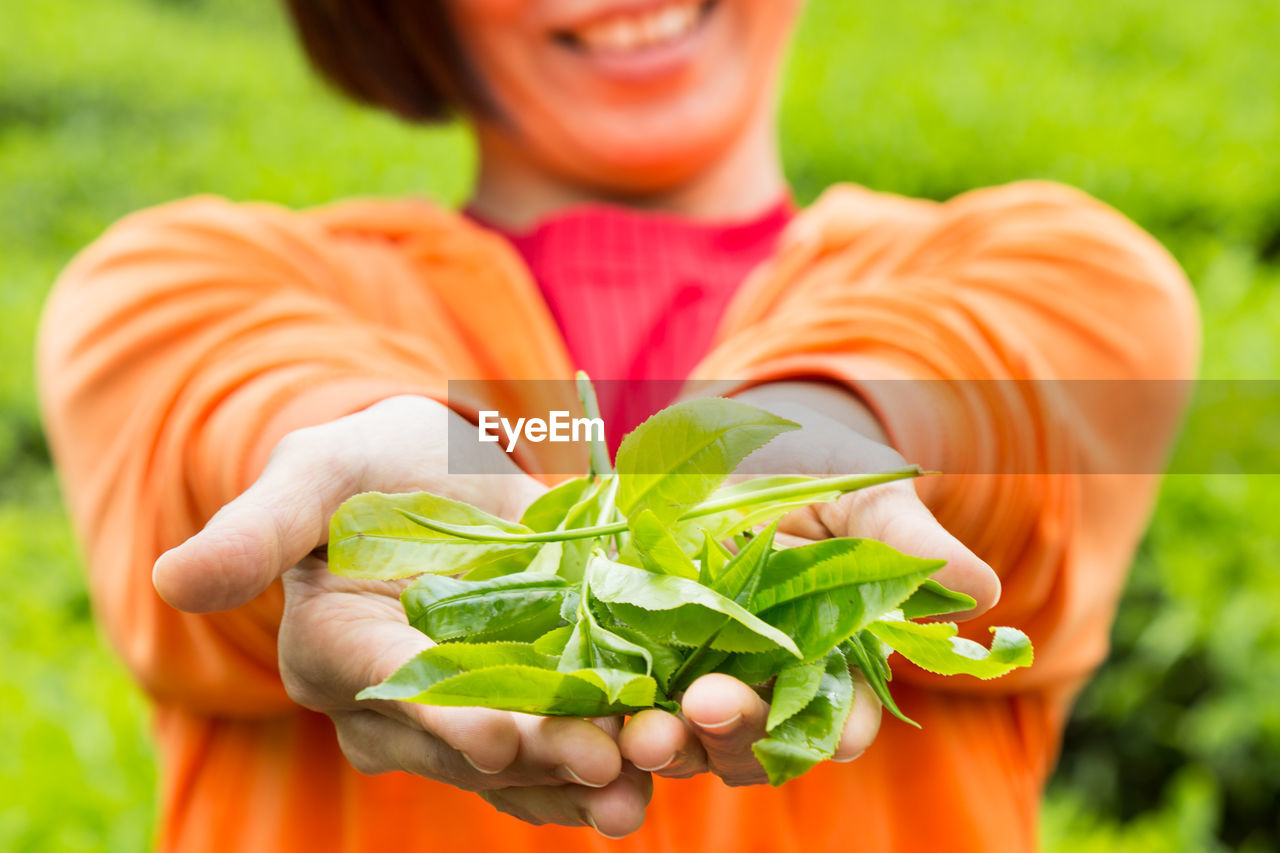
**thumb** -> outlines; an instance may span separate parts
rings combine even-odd
[[[330,455],[300,446],[311,444],[304,431],[284,438],[261,476],[249,489],[218,511],[199,533],[160,556],[153,568],[153,583],[161,598],[177,609],[198,614],[234,608],[252,600],[288,569],[327,540],[327,522],[343,499],[357,491],[354,474]]]
[[[1000,581],[991,567],[943,527],[919,498],[912,483],[887,484],[855,493],[829,507],[843,517],[829,522],[841,525],[830,529],[848,530],[847,536],[879,540],[906,554],[928,559],[944,559],[947,563],[932,576],[947,588],[970,595],[977,604],[972,610],[946,616],[950,620],[962,620],[976,617],[993,607],[1000,598]]]

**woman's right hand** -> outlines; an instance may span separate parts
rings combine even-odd
[[[544,489],[496,450],[484,469],[500,473],[449,476],[446,438],[453,411],[429,399],[408,396],[388,399],[352,416],[292,433],[280,442],[258,481],[212,517],[199,533],[160,557],[153,572],[156,589],[167,602],[186,612],[205,613],[244,605],[283,575],[285,607],[279,634],[279,667],[287,692],[299,705],[331,716],[344,754],[359,771],[372,774],[401,770],[478,793],[499,809],[534,824],[591,825],[612,838],[637,830],[652,790],[651,777],[623,762],[615,742],[616,722],[543,717],[478,708],[447,708],[386,701],[354,701],[357,691],[382,680],[432,641],[408,624],[398,597],[405,582],[370,582],[335,576],[312,552],[326,543],[330,517],[346,498],[363,491],[397,492],[426,490],[471,503],[501,517],[514,518]]]

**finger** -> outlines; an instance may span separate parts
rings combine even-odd
[[[919,498],[911,483],[891,483],[847,495],[835,504],[814,508],[819,513],[836,513],[841,520],[827,522],[851,537],[876,539],[902,552],[923,558],[947,560],[945,565],[933,575],[938,582],[953,590],[965,593],[975,599],[976,606],[968,611],[946,616],[950,620],[960,620],[974,617],[990,609],[1000,598],[1000,582],[992,568],[943,527]]]
[[[210,612],[240,606],[260,594],[280,575],[327,539],[329,518],[346,498],[365,489],[399,493],[428,487],[508,518],[515,517],[545,489],[497,450],[491,450],[493,473],[455,476],[440,480],[449,467],[445,439],[449,424],[461,418],[441,404],[422,398],[404,396],[387,399],[361,412],[336,421],[291,432],[278,445],[256,483],[214,515],[199,533],[160,557],[153,568],[153,581],[159,594],[174,607],[191,612]]]
[[[709,768],[730,785],[756,784],[767,779],[750,746],[766,734],[765,727],[769,706],[745,683],[726,675],[714,673],[700,678],[687,690],[681,708],[706,752]]]
[[[545,718],[481,708],[453,708],[386,702],[371,710],[329,712],[334,719],[351,720],[340,733],[350,740],[343,746],[353,764],[367,773],[403,769],[473,790],[500,787],[570,784],[602,789],[617,779],[624,767],[613,738],[589,721],[572,718]],[[383,710],[396,710],[394,717]]]
[[[819,526],[816,521],[812,521],[812,512],[807,508],[790,512],[780,520],[778,529],[774,538],[774,546],[778,549],[785,549],[810,545],[817,541],[831,537],[829,532]]]
[[[518,754],[506,771],[531,783],[566,782],[593,788],[601,788],[615,781],[623,769],[623,762],[615,739],[590,720],[566,717],[545,717],[522,714],[512,714],[520,738]]]
[[[349,762],[360,772],[369,775],[402,771],[443,782],[462,789],[475,791],[507,786],[512,783],[501,774],[486,771],[464,754],[428,732],[371,710],[331,712],[340,745]]]
[[[566,826],[588,826],[607,838],[621,838],[635,831],[642,825],[646,807],[653,793],[650,775],[629,767],[618,779],[604,788],[595,789],[572,785],[498,789],[482,792],[481,796],[501,811],[535,825],[551,823]]]
[[[628,720],[618,737],[618,745],[621,756],[639,769],[669,778],[684,778],[708,770],[707,756],[702,744],[687,722],[674,715],[658,709],[648,709],[640,712]]]
[[[460,754],[472,768],[489,775],[501,775],[504,785],[523,786],[570,783],[600,789],[617,779],[623,768],[623,762],[615,739],[589,720],[565,717],[544,717],[479,708],[454,708],[422,705],[406,702],[379,702],[377,710],[432,735]]]
[[[331,717],[354,720],[345,729],[350,742],[343,747],[357,768],[369,773],[403,769],[473,790],[498,787],[552,785],[569,783],[591,788],[603,788],[617,779],[624,767],[614,739],[589,721],[572,718],[545,718],[481,708],[451,708],[382,701],[371,710],[330,712]]]
[[[841,740],[831,760],[839,762],[850,762],[862,755],[875,739],[880,728],[882,713],[881,703],[870,688],[860,672],[853,671],[854,693],[851,711],[843,729]]]
[[[215,514],[199,533],[160,556],[153,569],[153,581],[159,595],[177,609],[199,613],[225,610],[247,603],[327,538],[328,519],[346,497],[358,491],[355,471],[331,450],[332,442],[324,426],[292,433],[280,443],[260,478],[246,491]]]
[[[616,740],[622,727],[623,721],[623,717],[619,716],[609,716],[607,717],[601,717],[589,718],[591,723],[599,728],[612,738]]]

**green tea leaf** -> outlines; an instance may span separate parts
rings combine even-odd
[[[728,657],[729,653],[713,649],[712,645],[718,637],[719,629],[708,634],[707,639],[684,658],[679,667],[673,674],[667,689],[671,695],[681,695],[699,676],[713,671]]]
[[[652,672],[653,664],[652,654],[647,649],[601,626],[590,611],[590,606],[579,605],[579,618],[563,650],[557,668],[561,671],[572,671],[591,668],[611,669],[648,675]]]
[[[825,659],[806,662],[800,661],[786,665],[779,673],[775,683],[765,730],[770,732],[783,722],[792,717],[810,703],[817,693],[825,671]]]
[[[610,703],[620,702],[625,691],[637,689],[631,675],[650,675],[653,669],[653,658],[647,648],[632,642],[600,625],[592,611],[589,578],[584,578],[579,590],[579,601],[576,613],[577,621],[569,638],[562,651],[557,667],[560,672],[573,672],[598,684]]]
[[[750,610],[795,639],[806,660],[820,657],[871,622],[900,606],[945,561],[921,559],[901,553],[875,540],[831,539],[809,545],[775,552],[765,566],[761,586],[751,601]]]
[[[731,557],[718,574],[708,585],[711,589],[740,605],[746,605],[754,595],[764,566],[770,554],[776,530],[776,522],[754,539],[745,542],[738,554]],[[684,663],[672,683],[672,690],[682,690],[703,674],[713,671],[728,657],[723,651],[712,654],[710,648],[724,649],[720,636],[728,626],[727,616],[720,624]],[[769,657],[783,661],[790,660],[780,649]],[[771,659],[769,678],[780,664],[774,664]]]
[[[732,558],[732,553],[727,549],[706,530],[701,530],[702,537],[702,544],[699,553],[699,570],[698,581],[706,586],[710,585]]]
[[[887,662],[884,645],[864,629],[840,646],[849,662],[858,666],[867,682],[882,704],[889,712],[902,721],[917,728],[921,728],[918,723],[904,714],[897,705],[888,688],[891,675]]]
[[[652,572],[677,576],[693,580],[698,577],[698,569],[676,542],[663,522],[649,509],[644,509],[629,519],[633,545],[642,566]]]
[[[536,555],[524,571],[531,573],[554,574],[560,575],[560,568],[563,561],[564,542],[544,543],[538,550]],[[483,580],[488,578],[483,572],[473,572],[466,574],[466,580]]]
[[[752,750],[766,771],[771,785],[777,786],[804,773],[816,764],[831,757],[839,744],[853,701],[853,684],[843,654],[834,649],[824,660],[822,676],[815,695],[807,705],[771,730],[769,736],[753,743]]]
[[[547,632],[533,642],[533,649],[541,654],[558,658],[562,653],[575,627],[574,625],[563,625]]]
[[[649,676],[583,671],[564,673],[554,670],[555,658],[538,653],[532,645],[515,643],[468,644],[455,643],[437,646],[419,653],[384,682],[359,692],[357,699],[389,699],[445,706],[475,706],[528,713],[590,717],[624,713],[652,706],[656,693],[656,683]],[[618,699],[610,702],[605,684],[619,680],[622,686],[614,691]]]
[[[651,707],[657,697],[656,681],[650,676],[626,670],[619,670],[603,668],[589,668],[575,671],[568,674],[594,685],[605,694],[606,699],[612,707],[635,710]]]
[[[864,629],[856,634],[847,643],[857,642],[862,646],[869,660],[884,681],[888,682],[892,680],[892,671],[888,663],[888,655],[893,651],[868,631]]]
[[[402,510],[462,525],[470,525],[512,533],[529,532],[524,526],[505,521],[464,503],[428,493],[388,494],[370,492],[357,495],[345,501],[331,519],[328,549],[329,570],[337,574],[366,579],[390,579],[426,573],[454,574],[473,571],[484,571],[494,576],[523,570],[534,558],[538,546],[526,544],[478,544],[424,528],[404,517]]]
[[[607,605],[616,618],[659,642],[694,647],[701,645],[714,635],[713,647],[727,651],[771,651],[780,649],[798,657],[799,652],[790,637],[761,620],[733,601],[694,581],[670,575],[659,575],[594,556],[588,562],[587,575],[592,595]]]
[[[577,622],[580,600],[580,584],[574,584],[570,586],[560,610],[561,618],[566,622],[573,624]]]
[[[652,510],[659,520],[669,524],[691,507],[703,501],[746,456],[783,432],[800,428],[797,424],[737,401],[714,398],[677,403],[653,415],[624,438],[617,454],[616,469],[621,478],[617,502],[619,508],[629,517],[646,508]]]
[[[976,601],[966,594],[948,589],[933,579],[929,579],[902,604],[901,608],[906,619],[915,619],[965,611],[976,607]]]
[[[800,656],[791,654],[785,647],[794,643],[781,632],[766,636],[767,623],[759,622],[759,633],[739,626],[730,634],[727,626],[721,627],[721,621],[708,618],[714,612],[702,609],[698,604],[688,604],[678,608],[651,610],[645,607],[624,603],[610,603],[607,608],[613,617],[650,637],[653,641],[681,648],[696,648],[705,644],[710,648],[725,651],[776,651],[780,657],[788,659]]]
[[[410,699],[434,684],[463,673],[501,666],[555,670],[556,659],[535,650],[532,644],[508,642],[493,643],[473,644],[462,643],[437,645],[416,655],[380,684],[365,689],[357,695],[356,699]]]
[[[401,600],[411,625],[438,642],[463,639],[473,642],[504,640],[530,642],[561,623],[559,612],[569,585],[556,575],[522,572],[482,581],[460,580],[446,576],[422,575],[402,592]]]
[[[757,592],[764,568],[772,553],[772,549],[777,527],[776,521],[750,541],[743,549],[738,552],[712,581],[710,586],[713,590],[745,607],[749,605]]]
[[[922,669],[942,675],[970,675],[984,680],[998,677],[1015,668],[1031,666],[1033,659],[1033,650],[1027,635],[1013,627],[991,627],[994,636],[990,650],[971,640],[958,637],[958,629],[954,623],[939,622],[922,624],[905,621],[881,620],[871,624],[868,630],[876,637]]]
[[[527,507],[521,519],[521,524],[535,532],[556,531],[565,520],[570,511],[583,497],[591,485],[590,481],[584,477],[564,481],[543,494]]]
[[[717,666],[714,671],[729,675],[749,685],[762,685],[775,677],[785,666],[794,661],[794,657],[783,655],[779,653],[738,653],[730,655]]]
[[[649,653],[652,664],[651,675],[655,677],[662,691],[666,692],[673,673],[682,665],[682,658],[679,652],[670,646],[657,642],[638,631],[613,619],[607,613],[598,618],[598,623],[604,628],[644,649]]]

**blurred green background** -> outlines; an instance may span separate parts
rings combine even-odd
[[[40,302],[59,269],[110,222],[138,208],[200,191],[304,206],[354,194],[424,194],[452,204],[466,191],[473,159],[460,129],[415,130],[341,103],[309,77],[273,3],[256,0],[7,0],[0,10],[0,574],[7,581],[0,616],[0,850],[143,850],[150,843],[155,777],[144,701],[95,631],[75,547],[59,504],[35,407],[30,351]],[[783,119],[786,161],[800,201],[836,180],[940,199],[972,187],[1030,176],[1077,184],[1121,209],[1169,245],[1197,284],[1207,328],[1203,375],[1215,378],[1280,378],[1280,5],[1272,0],[1077,0],[1073,2],[812,0],[791,66]],[[1050,851],[1280,850],[1280,476],[1181,476],[1169,477],[1115,627],[1113,656],[1079,701],[1044,811],[1043,841]]]

